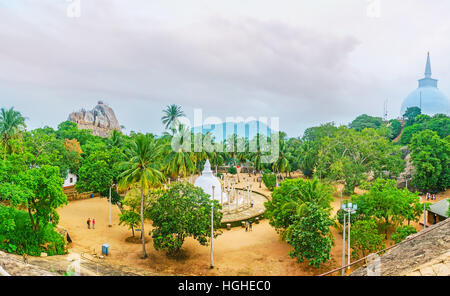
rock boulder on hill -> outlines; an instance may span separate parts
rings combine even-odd
[[[91,130],[93,134],[102,137],[108,137],[113,130],[121,131],[120,126],[118,121],[112,108],[108,106],[101,101],[99,101],[92,111],[87,111],[83,109],[77,112],[74,112],[69,115],[68,120],[76,123],[79,129],[87,129]]]

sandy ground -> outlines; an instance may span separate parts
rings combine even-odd
[[[73,252],[100,253],[102,244],[109,243],[111,255],[104,259],[109,263],[124,265],[140,268],[158,273],[184,275],[317,275],[341,266],[342,254],[342,236],[336,229],[332,228],[335,244],[332,250],[332,259],[319,269],[310,267],[305,263],[300,263],[288,256],[291,248],[287,243],[280,241],[279,236],[266,220],[254,225],[252,232],[245,232],[244,228],[238,227],[231,230],[223,230],[223,234],[214,240],[214,269],[210,269],[210,246],[202,246],[195,240],[188,238],[183,245],[181,256],[176,259],[167,257],[164,252],[154,250],[151,238],[148,234],[151,229],[151,221],[147,221],[145,228],[148,241],[146,247],[148,259],[141,259],[142,251],[142,245],[125,241],[131,236],[131,231],[125,226],[118,226],[120,210],[116,206],[112,206],[112,227],[108,227],[109,215],[107,198],[94,198],[85,200],[72,201],[66,206],[59,209],[60,217],[60,225],[68,230],[73,242],[69,247]],[[335,192],[332,217],[340,207],[340,195]],[[259,189],[259,183],[253,182],[253,190],[269,195],[270,193],[263,184]],[[87,229],[86,218],[96,218],[96,229]],[[438,200],[450,195],[449,191],[438,195]],[[248,179],[253,180],[253,176],[249,179],[247,174],[241,174],[241,179],[245,179],[245,185]],[[419,231],[424,228],[415,223]]]
[[[142,250],[142,245],[126,242],[126,238],[131,236],[131,231],[125,227],[118,225],[118,215],[120,211],[116,206],[112,206],[112,228],[108,227],[108,204],[105,198],[95,198],[86,200],[74,201],[59,210],[61,216],[60,225],[67,229],[73,242],[69,247],[76,252],[96,253],[100,253],[102,243],[109,243],[111,255],[106,258],[106,262],[149,269],[154,272],[189,275],[308,275],[319,274],[337,266],[335,260],[331,261],[318,270],[299,263],[289,257],[288,253],[291,249],[289,245],[281,241],[273,228],[265,221],[255,225],[252,232],[246,232],[242,227],[234,228],[230,231],[224,230],[223,234],[214,240],[214,256],[215,268],[210,270],[210,249],[189,238],[185,241],[181,258],[175,259],[167,257],[164,252],[154,250],[150,236],[148,236],[149,242],[146,247],[149,257],[141,260]],[[88,217],[96,219],[96,229],[87,229],[86,221]],[[332,253],[337,256],[342,249],[334,248]],[[151,223],[146,223],[146,233],[151,229]]]

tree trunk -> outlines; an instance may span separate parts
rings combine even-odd
[[[144,194],[142,186],[141,189],[141,207],[140,211],[141,217],[141,233],[143,252],[143,258],[144,260],[147,256],[146,253],[145,244],[145,240],[144,223]]]
[[[30,209],[28,207],[28,212],[30,219],[32,227],[33,232],[34,231],[36,230],[35,227],[34,219]]]

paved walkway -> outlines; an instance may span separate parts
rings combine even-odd
[[[222,223],[228,223],[238,221],[243,221],[255,217],[262,215],[266,211],[264,204],[268,199],[264,196],[258,193],[252,192],[251,197],[254,203],[253,208],[248,205],[240,206],[238,210],[236,210],[236,204],[227,205],[223,205],[223,210],[224,214],[222,219]],[[242,193],[242,191],[239,192]]]

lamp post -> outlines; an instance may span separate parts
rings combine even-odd
[[[344,216],[343,231],[343,238],[342,255],[342,267],[346,266],[345,265],[345,257],[346,255],[345,250],[346,232],[345,227],[346,229],[346,214],[344,211]],[[342,272],[341,275],[344,276],[345,274],[345,270],[346,269],[342,268]],[[345,207],[342,203],[341,208],[344,210]]]
[[[214,268],[213,257],[213,234],[214,228],[213,223],[213,219],[214,201],[214,192],[215,186],[212,186],[212,196],[211,213],[211,242],[210,259],[210,268],[212,269]]]
[[[348,213],[348,269],[350,269],[350,260],[351,252],[350,248],[351,238],[351,214],[352,214],[356,213],[357,207],[357,205],[350,202],[346,204],[348,205],[343,205],[341,206],[343,210],[347,213]],[[344,236],[343,249],[345,249],[345,222],[344,223]],[[344,256],[343,265],[344,267],[345,262],[345,250],[343,252]],[[342,275],[344,275],[344,268],[342,270]],[[345,212],[344,214],[344,222],[345,220]]]

